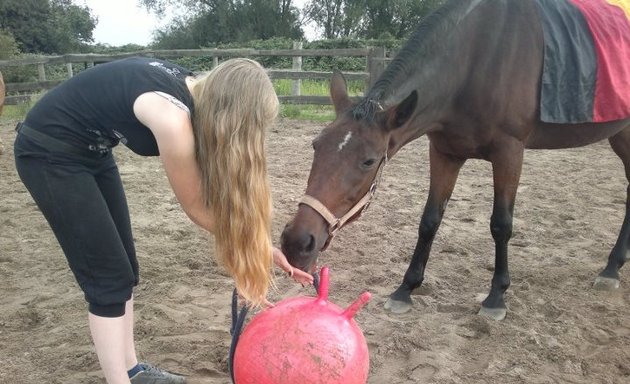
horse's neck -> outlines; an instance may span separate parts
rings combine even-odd
[[[405,98],[414,90],[419,90],[419,108],[423,109],[430,108],[434,105],[442,105],[446,98],[453,94],[459,82],[463,81],[462,77],[457,75],[463,72],[458,67],[462,65],[460,59],[461,45],[466,40],[461,38],[462,31],[459,25],[483,0],[452,0],[442,8],[435,12],[424,21],[401,49],[399,53],[376,82],[366,97],[385,106],[396,105]]]

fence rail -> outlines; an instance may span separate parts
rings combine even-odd
[[[196,49],[174,50],[148,50],[119,54],[70,54],[55,56],[48,56],[32,57],[14,60],[0,60],[0,72],[3,68],[32,66],[38,66],[38,81],[23,83],[6,83],[7,96],[4,104],[11,105],[28,102],[32,94],[50,89],[64,80],[46,80],[46,66],[65,64],[67,71],[67,78],[74,76],[73,64],[83,64],[88,67],[107,62],[133,56],[138,56],[168,59],[187,57],[212,57],[214,66],[218,65],[220,58],[243,57],[264,57],[268,56],[281,57],[291,57],[293,61],[292,70],[280,69],[269,69],[268,73],[272,79],[289,79],[294,81],[292,96],[279,96],[281,102],[297,104],[331,104],[329,98],[325,96],[305,96],[300,94],[300,81],[307,79],[329,79],[332,72],[306,71],[301,70],[303,57],[365,57],[367,63],[365,72],[344,72],[345,79],[364,81],[367,87],[372,84],[387,64],[386,51],[383,47],[339,49],[301,49],[301,43],[294,43],[293,49],[260,50],[256,49]]]

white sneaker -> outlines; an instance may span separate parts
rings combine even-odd
[[[186,383],[185,377],[167,372],[147,363],[140,363],[143,369],[143,370],[139,372],[130,379],[132,384],[181,384]]]

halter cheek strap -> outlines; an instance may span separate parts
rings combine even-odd
[[[305,195],[300,202],[300,204],[305,204],[317,211],[329,224],[328,231],[330,236],[334,237],[339,230],[354,216],[361,211],[361,214],[369,204],[369,201],[372,199],[375,188],[371,187],[369,191],[358,201],[356,205],[349,210],[345,215],[340,218],[338,218],[325,206],[317,199],[309,195]]]

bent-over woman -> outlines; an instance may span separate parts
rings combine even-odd
[[[46,93],[17,127],[18,134],[14,145],[16,166],[20,177],[50,225],[88,304],[89,327],[101,367],[108,383],[183,383],[185,378],[137,361],[133,335],[133,290],[139,281],[139,272],[126,198],[112,150],[120,142],[141,156],[159,156],[170,184],[183,210],[194,223],[214,234],[217,258],[233,278],[240,296],[253,305],[264,304],[272,278],[273,261],[300,283],[311,283],[312,276],[291,268],[283,254],[271,243],[271,201],[265,154],[265,132],[277,116],[279,103],[269,78],[260,64],[248,59],[230,59],[198,79],[191,71],[169,62],[150,58],[129,58],[91,67]]]

